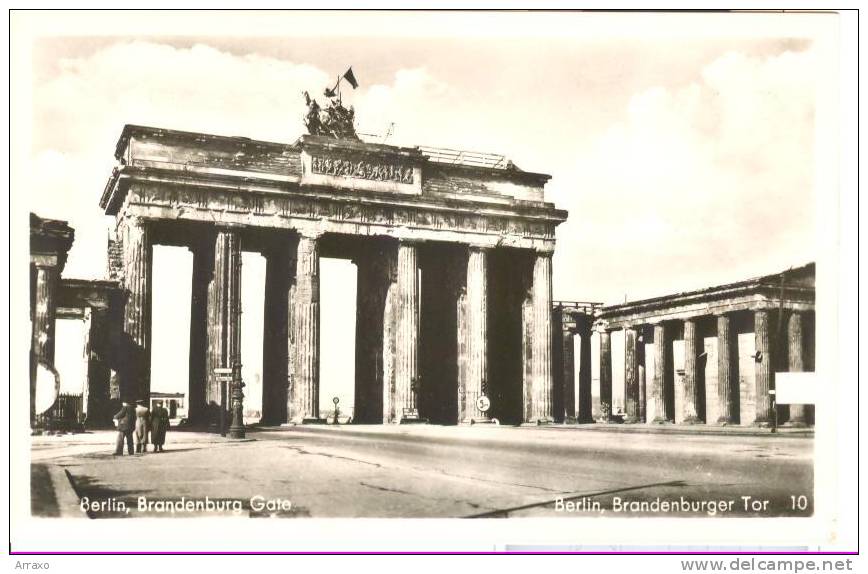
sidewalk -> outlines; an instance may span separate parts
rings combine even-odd
[[[114,451],[117,432],[109,429],[89,431],[82,433],[71,433],[60,435],[36,435],[31,437],[31,461],[36,462],[61,457],[95,453],[110,453]],[[172,446],[192,446],[209,444],[224,443],[230,440],[212,433],[189,431],[171,431],[170,437]],[[149,450],[154,447],[149,444]]]
[[[727,437],[814,438],[814,428],[800,428],[780,427],[774,432],[770,429],[750,426],[618,424],[591,423],[587,424],[552,424],[533,426],[486,425],[453,426],[419,424],[409,425],[309,425],[267,426],[249,425],[251,439],[258,433],[279,433],[292,431],[336,433],[433,436],[445,436],[470,439],[488,437],[496,430],[507,430],[513,439],[523,436],[529,439],[555,433],[565,439],[569,434],[600,433],[654,435],[678,435],[700,437]],[[53,436],[39,435],[31,437],[31,454],[33,462],[64,456],[110,451],[114,449],[116,430],[97,430],[80,433]],[[170,441],[173,446],[202,446],[206,444],[225,444],[232,440],[206,431],[170,430]]]
[[[538,428],[563,430],[606,432],[657,434],[713,435],[736,436],[776,436],[799,437],[814,437],[814,427],[806,428],[778,427],[774,432],[769,428],[736,425],[726,426],[711,425],[653,424],[591,423],[589,424],[555,424],[542,426]]]
[[[426,434],[455,433],[473,436],[478,432],[497,429],[509,429],[528,434],[534,434],[539,431],[572,433],[593,432],[676,435],[773,437],[804,438],[814,438],[814,427],[804,428],[778,427],[774,432],[769,428],[736,425],[726,426],[711,425],[651,424],[596,423],[574,424],[551,423],[553,424],[516,426],[510,425],[436,425],[422,424],[402,425],[398,424],[386,425],[367,424],[361,425],[295,425],[276,427],[251,427],[266,432],[272,432],[295,428],[328,432],[339,432],[343,429],[364,433]]]

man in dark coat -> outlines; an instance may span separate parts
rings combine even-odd
[[[169,426],[169,414],[166,408],[163,406],[162,401],[158,401],[155,405],[151,412],[150,420],[151,440],[154,446],[154,452],[162,452],[165,439],[166,432]]]
[[[123,402],[121,410],[112,418],[117,419],[117,425],[118,433],[116,443],[115,456],[122,456],[124,441],[126,441],[129,456],[133,454],[133,434],[136,416],[134,407],[127,402]]]

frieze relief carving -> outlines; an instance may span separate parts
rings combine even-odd
[[[185,218],[198,211],[208,211],[216,214],[229,212],[240,213],[248,212],[258,215],[280,215],[285,217],[324,218],[338,222],[398,226],[405,226],[461,232],[506,234],[527,237],[550,239],[554,237],[554,227],[550,223],[498,216],[441,212],[405,206],[375,205],[364,205],[304,197],[247,197],[235,194],[219,194],[209,191],[185,188],[159,187],[132,190],[131,203],[143,206],[166,207],[182,211]]]
[[[311,161],[311,171],[315,174],[349,177],[374,181],[394,182],[408,184],[414,184],[414,171],[412,167],[383,164],[376,164],[362,160],[354,161],[312,156]]]

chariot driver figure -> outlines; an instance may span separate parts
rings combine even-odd
[[[305,117],[305,124],[310,135],[321,135],[325,134],[320,116],[320,107],[315,99],[311,99],[307,91],[305,91],[304,95],[308,111]]]
[[[333,92],[326,90],[325,95],[330,98],[328,107],[323,110],[315,99],[311,98],[308,92],[304,92],[305,101],[308,108],[304,121],[310,135],[324,135],[339,139],[359,140],[354,127],[355,112],[352,106],[348,108],[344,107],[339,97],[335,100]]]

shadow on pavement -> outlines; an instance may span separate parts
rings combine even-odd
[[[43,464],[31,464],[31,513],[33,516],[48,517],[60,517],[58,503],[47,466]]]

